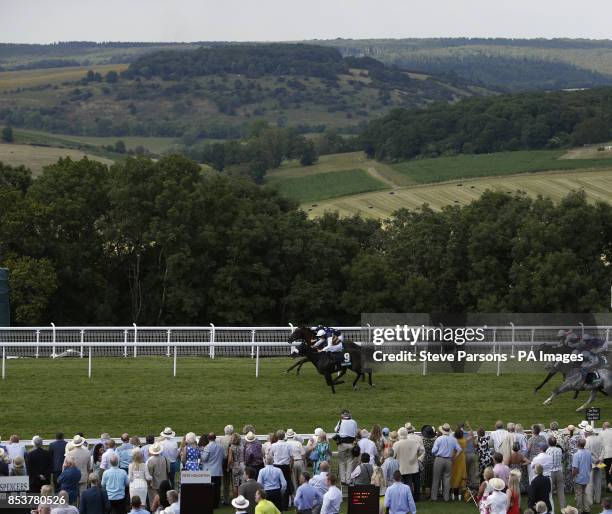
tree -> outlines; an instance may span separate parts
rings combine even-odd
[[[12,143],[14,140],[13,130],[11,126],[9,125],[8,125],[3,128],[2,133],[2,140],[7,143]]]
[[[126,153],[126,146],[123,140],[117,140],[114,146],[114,151],[117,153],[123,154]]]
[[[107,83],[114,83],[118,82],[119,77],[117,72],[113,70],[111,70],[105,75],[105,79]]]
[[[300,159],[300,164],[303,166],[309,166],[313,164],[318,160],[318,156],[316,150],[314,142],[310,140],[306,140],[303,147],[302,152]]]

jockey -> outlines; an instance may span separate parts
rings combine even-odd
[[[343,351],[342,336],[341,332],[338,330],[333,330],[332,335],[327,341],[327,346],[318,350],[318,351],[322,352],[323,351],[335,353]]]
[[[320,350],[331,344],[335,335],[341,341],[343,341],[343,337],[342,332],[331,327],[326,327],[319,325],[316,329],[316,339],[312,346],[314,348]]]
[[[569,348],[574,348],[576,343],[579,341],[579,337],[572,329],[562,330],[564,329],[558,331],[557,335],[559,339],[559,347],[566,346],[571,347]]]
[[[580,367],[581,372],[584,382],[589,383],[589,375],[595,373],[590,383],[596,383],[599,379],[596,370],[607,365],[607,360],[605,354],[608,348],[607,341],[589,334],[585,334],[579,342],[573,346],[576,348],[573,353],[582,355],[583,361]]]

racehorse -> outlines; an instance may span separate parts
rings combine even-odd
[[[304,341],[309,347],[313,344],[316,338],[316,333],[308,327],[300,326],[294,330],[287,341],[290,345],[297,341]],[[286,373],[290,373],[293,369],[297,368],[296,375],[299,375],[302,367],[305,363],[309,362],[309,359],[306,357],[302,357],[298,362],[289,367],[286,371]],[[292,356],[298,356],[298,353],[292,353]]]
[[[342,353],[343,361],[339,362],[335,358],[330,352],[319,352],[311,346],[315,336],[314,332],[308,328],[304,327],[300,327],[294,331],[288,341],[292,344],[298,341],[302,342],[295,349],[295,353],[303,358],[300,361],[289,368],[287,372],[291,371],[293,368],[298,367],[298,371],[305,362],[312,362],[320,374],[324,375],[327,384],[332,388],[332,392],[335,393],[335,386],[344,382],[340,380],[348,369],[358,374],[352,384],[355,390],[359,378],[365,378],[366,373],[368,376],[368,382],[373,388],[371,368],[364,368],[364,349],[353,342],[349,341],[342,342],[344,350]],[[339,372],[338,378],[332,379],[333,372]]]
[[[575,367],[567,372],[566,378],[562,384],[554,390],[550,397],[543,402],[543,405],[550,405],[555,397],[566,392],[573,391],[590,391],[590,395],[586,402],[575,411],[579,412],[587,408],[595,399],[599,391],[607,395],[612,394],[612,371],[608,368],[602,368],[597,370],[600,377],[600,383],[596,384],[585,384],[583,378],[580,368]]]

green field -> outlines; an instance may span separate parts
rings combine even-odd
[[[163,357],[121,358],[93,358],[93,379],[87,379],[87,359],[12,359],[7,361],[7,379],[0,382],[1,435],[19,433],[28,437],[36,433],[50,438],[59,428],[70,434],[81,430],[90,438],[104,431],[117,435],[124,431],[141,434],[156,433],[169,424],[181,435],[191,430],[201,433],[211,430],[220,431],[227,422],[241,428],[246,423],[253,423],[259,433],[290,427],[299,432],[310,433],[318,426],[332,432],[340,410],[349,407],[361,426],[368,427],[375,423],[395,428],[409,421],[419,427],[425,424],[457,423],[468,419],[476,426],[482,424],[490,429],[498,417],[528,424],[556,420],[562,423],[576,423],[581,417],[573,411],[579,404],[568,396],[562,397],[550,407],[542,407],[541,402],[558,382],[554,381],[536,396],[531,392],[541,378],[540,374],[510,374],[497,377],[493,374],[397,374],[377,373],[374,377],[375,388],[369,388],[365,382],[354,392],[348,382],[337,387],[337,394],[333,395],[311,365],[305,366],[300,377],[285,374],[284,370],[293,362],[289,357],[261,359],[259,378],[255,378],[255,361],[247,358],[221,359],[179,357],[176,378],[172,377],[172,359]],[[599,405],[610,404],[610,399],[599,399]]]

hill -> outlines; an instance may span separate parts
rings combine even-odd
[[[586,88],[612,84],[612,40],[557,39],[447,38],[426,39],[385,39],[363,40],[338,39],[326,41],[317,40],[315,44],[331,46],[338,49],[346,56],[370,56],[388,64],[392,64],[406,69],[479,82],[484,86],[502,91],[520,91],[538,89],[552,90],[570,88]]]
[[[244,135],[248,125],[257,120],[264,120],[279,126],[295,126],[302,132],[320,132],[332,126],[346,132],[356,132],[361,123],[386,113],[394,107],[416,107],[438,102],[451,102],[470,96],[490,93],[485,88],[458,84],[426,75],[416,75],[388,67],[372,59],[344,59],[337,50],[309,45],[285,44],[255,45],[232,45],[184,50],[155,51],[139,57],[125,71],[125,65],[105,65],[101,68],[56,68],[52,70],[25,70],[0,73],[0,123],[9,123],[16,127],[67,134],[108,137],[140,136],[181,137],[190,144],[202,138],[232,138]]]

